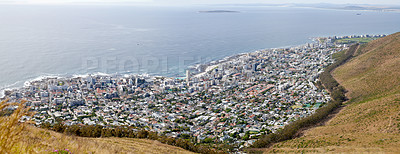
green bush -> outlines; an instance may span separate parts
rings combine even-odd
[[[65,133],[69,135],[74,135],[84,137],[118,137],[139,138],[157,140],[162,143],[180,147],[184,149],[198,153],[226,153],[223,151],[219,151],[202,145],[194,144],[189,141],[184,139],[190,139],[193,137],[187,134],[182,134],[183,139],[164,136],[159,136],[156,132],[152,132],[144,130],[137,131],[132,127],[125,126],[111,127],[105,127],[97,125],[76,125],[66,126],[61,123],[57,123],[53,125],[47,124],[42,124],[42,128],[50,129],[61,133]]]

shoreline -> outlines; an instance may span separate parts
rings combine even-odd
[[[123,75],[133,76],[137,75],[138,76],[147,75],[155,77],[159,76],[169,78],[179,78],[178,73],[173,73],[171,74],[176,74],[176,76],[168,76],[160,75],[154,74],[156,75],[150,75],[147,73],[126,73],[128,72],[114,73],[94,72],[95,73],[73,74],[67,74],[63,75],[59,74],[48,74],[40,75],[36,77],[30,79],[17,81],[11,84],[6,85],[2,87],[0,87],[0,99],[5,99],[5,92],[7,91],[11,91],[21,89],[26,87],[31,83],[37,81],[41,81],[52,78],[74,78],[81,77],[83,78],[89,76],[89,75],[94,76],[125,76]],[[225,57],[209,61],[203,64],[194,64],[187,66],[186,70],[191,70],[191,75],[195,77],[196,76],[200,77],[208,72],[209,67],[213,66],[217,66],[222,63],[230,60],[230,59],[238,57],[243,55],[260,51],[275,49],[282,49],[303,46],[301,45],[309,44],[307,43],[303,44],[293,45],[288,45],[274,48],[270,48],[254,49],[250,51],[246,52],[243,52],[231,55],[225,56]],[[315,42],[314,38],[325,38],[323,37],[313,37],[307,39],[311,42]],[[200,67],[207,67],[202,71],[192,71],[196,69]]]
[[[56,78],[72,78],[70,79],[81,77],[83,78],[89,76],[108,76],[112,77],[117,76],[145,76],[158,77],[173,78],[177,79],[183,77],[175,76],[169,76],[159,75],[155,74],[151,75],[147,73],[129,73],[125,72],[109,74],[110,73],[97,72],[92,73],[80,74],[68,74],[66,75],[54,74],[41,75],[37,77],[30,79],[22,81],[18,81],[12,84],[6,85],[4,87],[0,87],[0,99],[5,99],[6,93],[8,91],[18,90],[26,87],[30,85],[30,83],[37,81],[43,81],[47,79]],[[189,74],[194,77],[200,77],[206,74],[214,68],[219,66],[221,64],[229,61],[233,59],[247,54],[264,51],[271,50],[287,49],[292,48],[304,46],[311,44],[318,43],[321,38],[340,37],[347,37],[346,36],[333,36],[311,37],[307,39],[311,42],[297,45],[290,45],[273,48],[256,49],[252,51],[239,53],[228,56],[218,59],[207,62],[203,64],[194,64],[187,66],[186,70],[194,71]],[[349,36],[364,36],[362,35],[346,35]],[[19,85],[19,83],[23,83],[23,86]],[[382,34],[385,35],[387,34]]]

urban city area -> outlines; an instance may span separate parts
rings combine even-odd
[[[221,60],[199,65],[186,70],[186,77],[181,78],[145,75],[141,74],[131,75],[89,75],[69,78],[61,77],[49,77],[45,79],[29,82],[25,87],[6,91],[5,94],[9,101],[16,101],[27,100],[26,104],[36,113],[31,118],[27,117],[23,120],[32,120],[36,125],[60,123],[67,125],[133,126],[137,130],[143,129],[170,137],[187,138],[192,138],[194,143],[217,143],[233,145],[237,149],[249,146],[261,135],[271,133],[298,119],[312,114],[315,110],[329,102],[331,98],[319,81],[318,76],[323,72],[325,67],[334,62],[332,54],[347,49],[351,40],[376,39],[385,35],[364,35],[362,36],[354,36],[315,38],[312,43],[290,48],[268,49],[232,56]]]

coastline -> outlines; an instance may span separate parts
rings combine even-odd
[[[146,75],[150,75],[147,73],[131,73],[125,72],[115,73],[111,74],[102,72],[92,72],[94,73],[74,74],[49,74],[45,73],[45,74],[25,80],[15,81],[17,82],[0,87],[0,99],[5,99],[5,91],[11,91],[21,89],[27,87],[31,83],[37,81],[42,81],[51,78],[75,78],[80,77],[84,78],[90,75],[93,76],[122,76],[126,75],[131,76],[138,75],[136,76]],[[230,60],[230,59],[238,57],[243,55],[260,51],[275,49],[282,49],[303,46],[309,43],[305,43],[303,44],[291,45],[287,45],[278,47],[270,48],[254,49],[247,52],[243,52],[231,55],[226,56],[222,58],[217,59],[206,62],[203,64],[194,64],[187,66],[186,70],[192,70],[191,75],[195,77],[199,77],[205,74],[213,68],[218,66],[220,64]],[[308,38],[306,42],[313,43],[316,41],[315,38],[322,38],[320,37],[314,37]],[[160,76],[168,78],[176,78],[180,76],[165,76],[156,74],[152,74],[153,77]],[[197,69],[203,67],[202,72]]]
[[[253,49],[252,51],[239,53],[231,55],[226,56],[222,58],[210,61],[203,64],[194,64],[187,67],[186,70],[192,71],[190,76],[196,77],[200,77],[204,75],[208,72],[222,63],[226,62],[232,59],[246,54],[253,53],[261,51],[283,49],[303,46],[312,43],[316,43],[317,39],[315,38],[326,38],[324,37],[313,37],[307,39],[309,43],[300,44],[296,45],[287,45],[273,48]],[[47,79],[54,78],[74,78],[81,77],[83,78],[89,76],[121,76],[125,75],[132,76],[150,75],[145,73],[122,73],[124,72],[111,74],[100,72],[96,72],[94,73],[79,74],[65,75],[54,74],[41,75],[37,77],[23,81],[18,81],[10,86],[8,85],[4,87],[0,87],[0,99],[5,99],[5,93],[8,91],[18,90],[24,88],[28,86],[33,82],[38,81],[43,81]],[[161,76],[166,78],[177,78],[178,76]],[[18,83],[23,83],[23,86],[14,86]],[[152,77],[158,76],[162,75],[151,75]]]
[[[177,78],[180,76],[166,76],[154,74],[150,75],[147,73],[129,73],[125,72],[111,74],[100,72],[93,72],[95,73],[75,74],[66,75],[54,74],[56,75],[51,74],[41,75],[37,77],[23,81],[18,81],[12,84],[7,85],[3,87],[0,87],[0,99],[5,99],[5,93],[8,91],[18,90],[29,86],[32,82],[39,81],[43,81],[47,79],[53,78],[62,79],[69,78],[73,79],[79,77],[84,78],[88,76],[108,76],[112,77],[117,76],[145,76],[158,77],[173,78]],[[309,37],[307,43],[295,45],[288,45],[274,48],[270,48],[256,49],[248,52],[244,52],[231,55],[215,60],[210,61],[203,64],[195,64],[187,66],[186,70],[190,70],[191,76],[196,77],[200,77],[206,74],[210,71],[217,67],[221,64],[229,61],[235,58],[242,56],[246,54],[254,53],[263,51],[272,50],[286,49],[300,47],[319,42],[321,38],[340,37],[345,37],[343,36],[325,36],[321,37]],[[22,87],[20,83],[23,83]],[[355,36],[357,35],[352,35]],[[363,35],[358,35],[361,36]]]
[[[230,60],[244,55],[247,54],[263,51],[270,50],[275,50],[291,48],[300,47],[305,45],[314,43],[318,42],[318,39],[321,38],[328,38],[326,37],[312,37],[307,39],[306,43],[294,45],[287,45],[278,47],[270,48],[255,49],[253,50],[252,51],[239,53],[228,56],[226,56],[217,60],[213,60],[205,63],[206,64],[196,64],[189,66],[188,67],[189,70],[198,69],[202,67],[203,67],[203,70],[196,73],[192,74],[193,77],[200,77],[210,71],[214,68],[221,64]]]

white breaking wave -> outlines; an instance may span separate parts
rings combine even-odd
[[[17,89],[19,84],[23,82],[22,81],[18,81],[12,84],[7,85],[0,87],[0,97],[1,99],[4,98],[5,94],[4,93],[5,91],[10,90]]]
[[[0,97],[1,99],[5,97],[5,91],[9,90],[13,90],[21,88],[25,88],[31,86],[31,83],[34,82],[41,81],[52,78],[62,79],[65,78],[86,78],[89,76],[106,76],[121,75],[126,76],[124,77],[135,75],[139,75],[136,73],[128,73],[130,72],[121,73],[109,74],[101,72],[95,72],[97,73],[78,74],[69,75],[65,74],[49,74],[41,75],[37,77],[23,81],[18,81],[12,84],[0,87]],[[147,74],[140,74],[145,76],[149,74]]]

